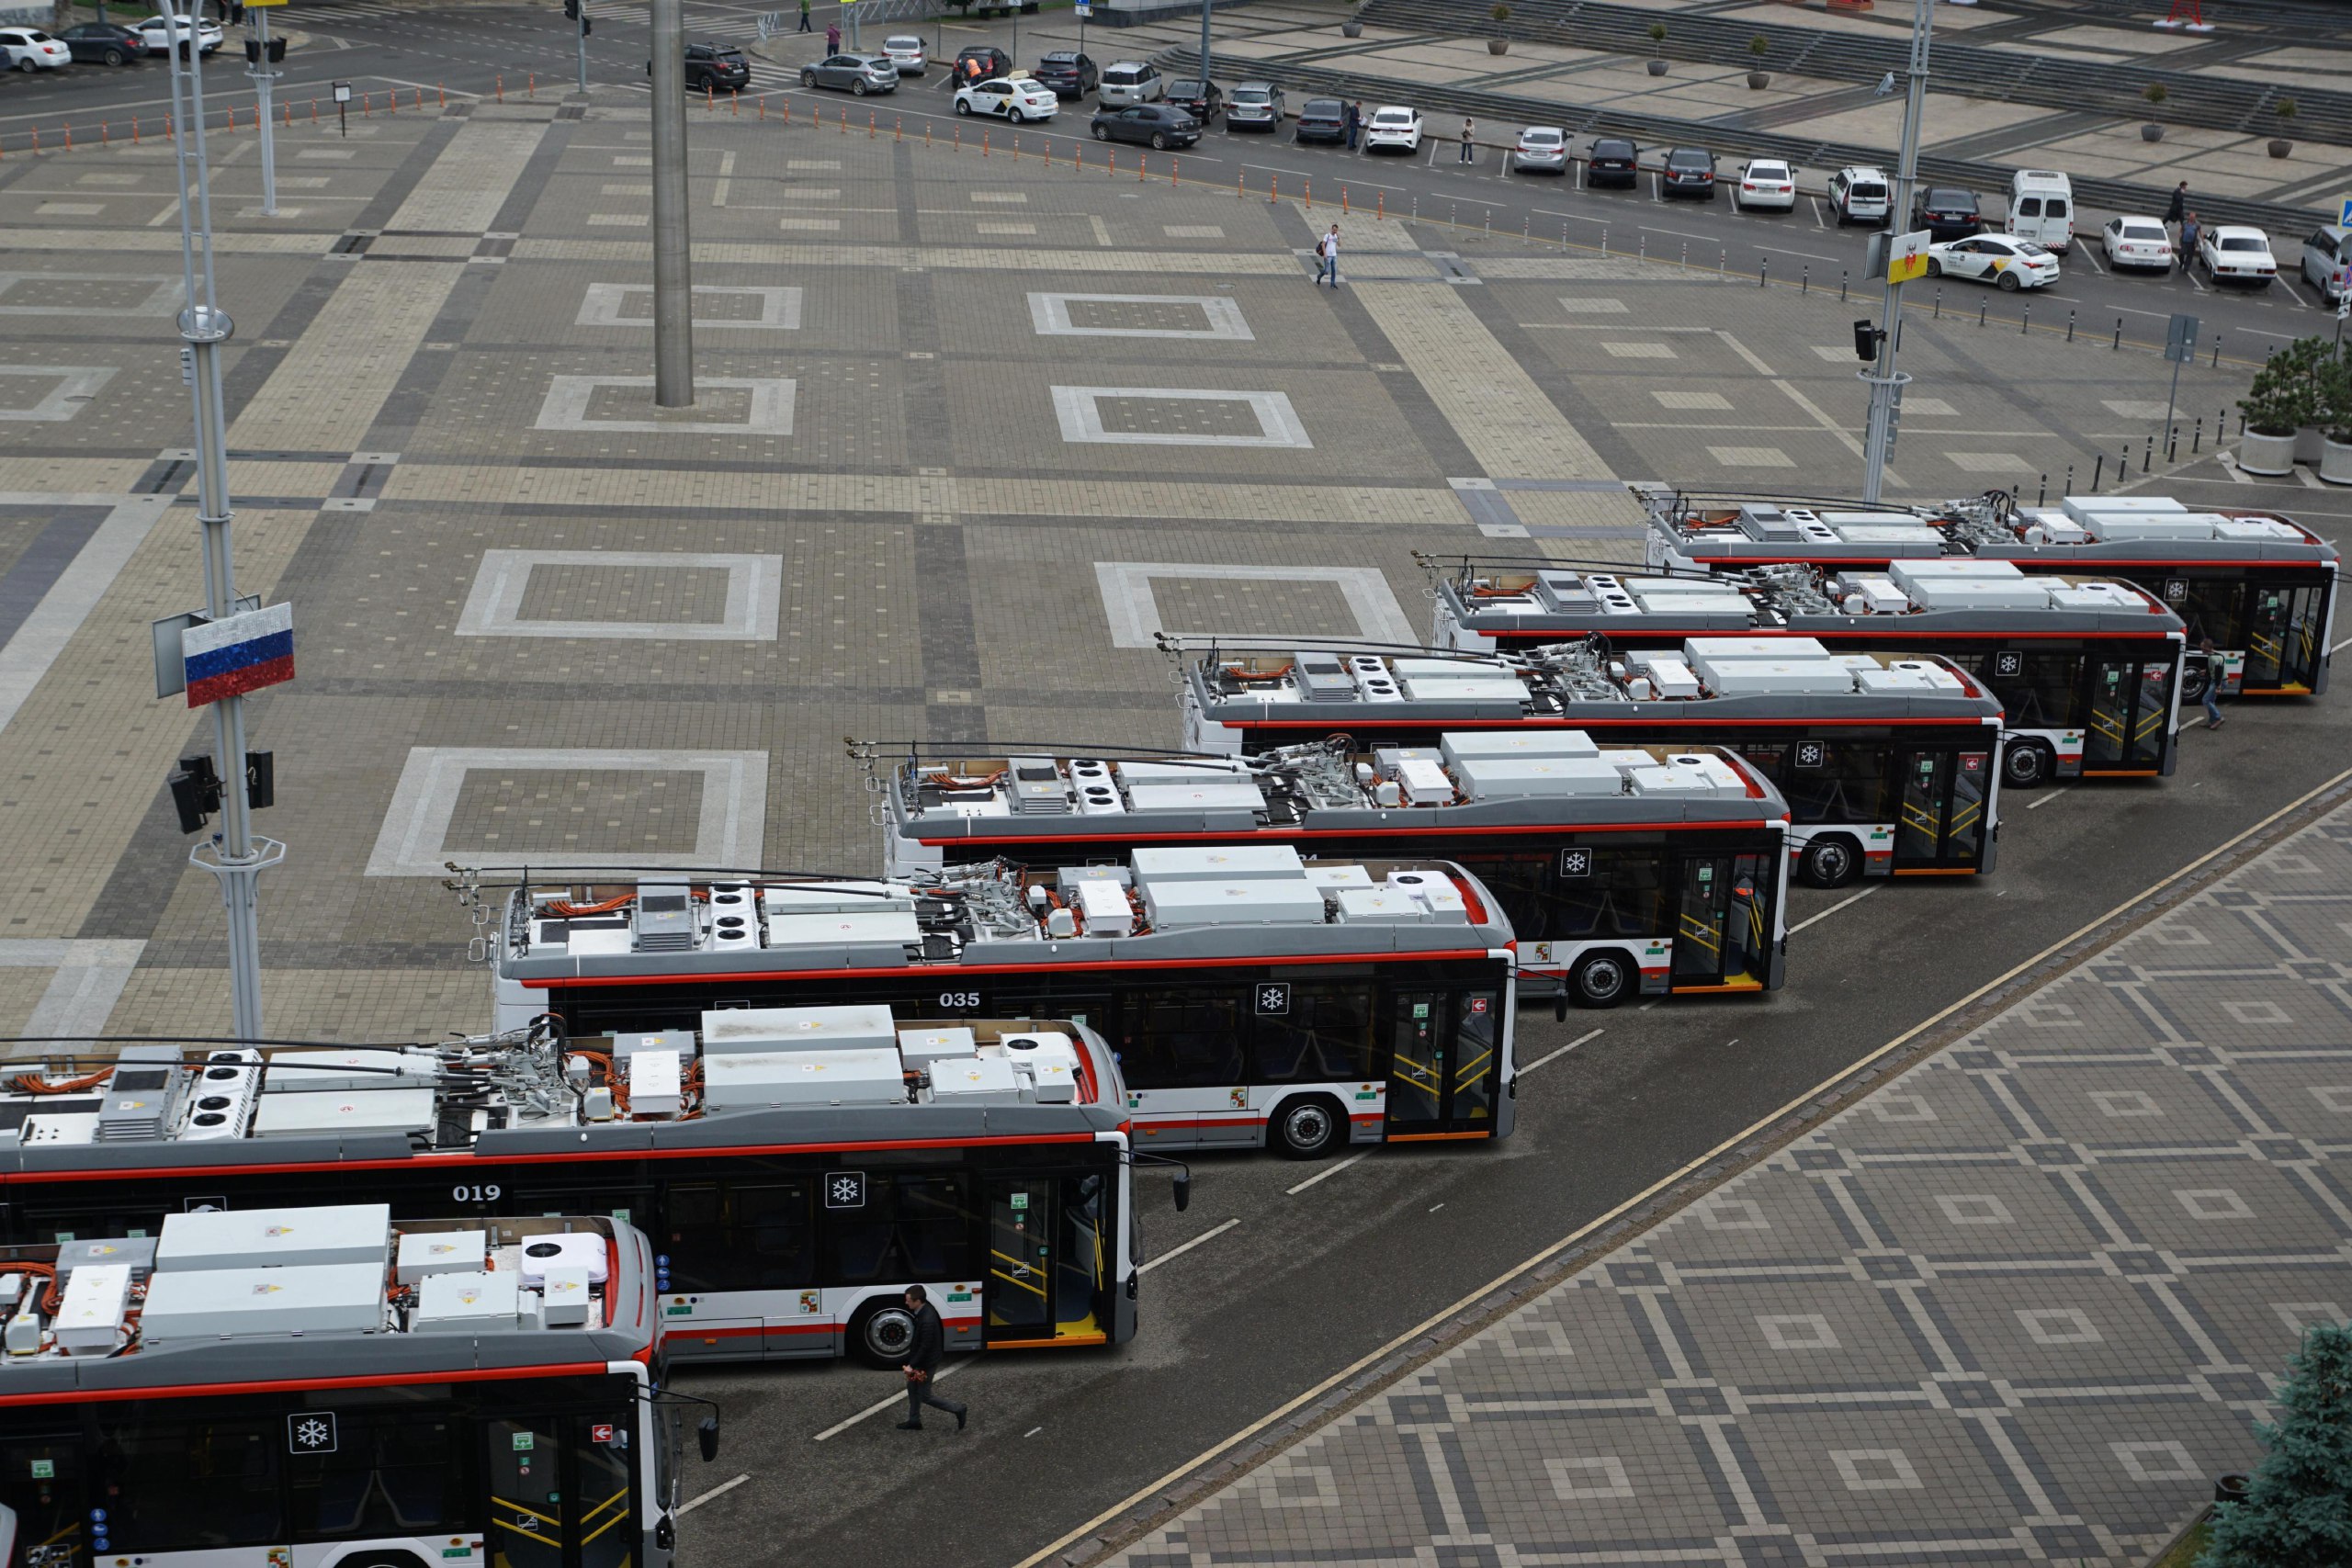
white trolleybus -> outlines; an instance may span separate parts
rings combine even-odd
[[[685,1024],[738,1008],[872,1005],[908,1020],[1050,1015],[1108,1043],[1138,1148],[1272,1145],[1295,1157],[1319,1156],[1343,1144],[1503,1137],[1512,1127],[1513,933],[1491,893],[1462,867],[1437,861],[1305,861],[1289,845],[1230,843],[1159,850],[1130,865],[961,865],[907,881],[685,881],[571,890],[526,882],[513,891],[490,945],[501,1017],[552,1013],[575,1033],[604,1032],[619,1018]],[[568,914],[588,892],[610,894],[588,922]]]
[[[0,1309],[6,1313],[0,1381],[0,1562],[30,1568],[668,1568],[673,1551],[687,1399],[662,1391],[661,1326],[650,1240],[626,1222],[603,1217],[395,1222],[379,1203],[172,1213],[138,1235],[0,1248]],[[716,1418],[699,1422],[704,1458],[717,1454]]]
[[[1521,1001],[1549,991],[1588,1007],[1611,1007],[1633,996],[1776,989],[1783,977],[1789,811],[1779,792],[1756,766],[1722,750],[1599,745],[1581,730],[1442,733],[1433,747],[1385,747],[1361,752],[1317,741],[1248,759],[1171,753],[928,757],[914,750],[893,765],[872,746],[856,748],[881,786],[885,867],[890,875],[924,875],[1002,857],[1027,865],[1150,863],[1155,852],[1214,842],[1289,846],[1336,860],[1442,854],[1473,873],[1490,892],[1517,935]]]
[[[1595,639],[1487,656],[1425,650],[1410,656],[1310,649],[1240,659],[1216,652],[1183,663],[1181,705],[1188,750],[1256,757],[1325,737],[1355,751],[1404,747],[1441,757],[1451,735],[1568,736],[1555,744],[1577,750],[1602,740],[1675,749],[1726,747],[1778,789],[1790,808],[1790,852],[1799,875],[1819,886],[1838,886],[1860,875],[1969,874],[1991,870],[1995,855],[2002,705],[1981,684],[1940,659],[1838,653],[1805,638],[1693,637],[1679,648],[1611,653]]]
[[[1524,562],[1431,561],[1436,578],[1435,641],[1442,648],[1476,650],[1534,647],[1571,637],[1602,637],[1612,649],[1673,649],[1690,637],[1801,638],[1832,652],[1938,654],[1993,691],[2005,705],[2004,782],[2028,789],[2055,778],[2157,777],[2173,773],[2185,649],[2183,623],[2145,590],[2126,581],[2027,574],[2007,560],[1896,559],[1885,567],[1829,570],[1805,564],[1768,566],[1737,572],[1635,573]]]
[[[2184,676],[2183,702],[2199,701],[2209,671],[2195,651],[2201,639],[2215,642],[2224,695],[2312,695],[2325,689],[2340,559],[2336,547],[2282,513],[2240,508],[2199,510],[2171,498],[2109,495],[2069,497],[2055,508],[2021,506],[2006,491],[1913,509],[1870,507],[1853,502],[1703,495],[1643,487],[1650,524],[1645,556],[1652,566],[1735,570],[1796,562],[1838,570],[1937,558],[2007,561],[2032,574],[2087,572],[2131,581],[2161,598],[2188,627],[2190,656]]]
[[[0,1241],[20,1245],[124,1237],[187,1205],[237,1212],[283,1201],[288,1191],[389,1203],[396,1222],[454,1212],[488,1219],[555,1213],[619,1213],[655,1238],[650,1271],[673,1359],[856,1356],[895,1368],[912,1333],[902,1292],[920,1282],[940,1308],[951,1349],[1081,1347],[1123,1342],[1133,1334],[1137,1272],[1123,1084],[1102,1039],[1073,1024],[974,1017],[944,1021],[868,1007],[672,1014],[662,1029],[616,1027],[569,1039],[552,1020],[483,1039],[432,1046],[198,1050],[126,1044],[118,1062],[79,1077],[23,1077],[0,1100]]]

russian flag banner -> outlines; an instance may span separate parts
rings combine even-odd
[[[189,628],[181,636],[187,705],[191,708],[292,680],[294,673],[291,604],[278,604]]]

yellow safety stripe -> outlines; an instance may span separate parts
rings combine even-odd
[[[539,1520],[552,1527],[560,1528],[560,1521],[552,1516],[539,1512],[526,1506],[493,1495],[492,1499],[495,1506],[502,1506]]]
[[[45,1546],[53,1545],[70,1536],[78,1534],[81,1527],[80,1521],[76,1520],[69,1523],[41,1544]]]
[[[1681,917],[1684,936],[1702,946],[1711,953],[1719,952],[1721,943],[1719,935],[1710,927],[1700,923],[1687,914]]]
[[[1974,802],[1966,804],[1955,811],[1948,831],[1956,833],[1974,824],[1981,816],[1982,802]]]
[[[564,1542],[560,1535],[551,1535],[525,1528],[506,1519],[496,1518],[492,1522],[499,1528],[507,1529],[524,1538],[560,1552]]]
[[[1031,1292],[1042,1299],[1046,1295],[1046,1288],[1031,1280],[1023,1280],[1007,1272],[1002,1269],[995,1269],[990,1270],[995,1278],[1002,1280],[1007,1283]],[[1017,1269],[1029,1267],[1023,1260],[1004,1253],[1000,1249],[991,1248],[992,1256]]]
[[[583,1524],[595,1518],[597,1515],[611,1507],[626,1503],[628,1495],[628,1489],[625,1486],[604,1502],[586,1511],[581,1519]]]
[[[1490,1049],[1457,1066],[1455,1087],[1457,1093],[1473,1087],[1488,1075],[1488,1066],[1494,1054]]]
[[[1432,1066],[1419,1062],[1399,1054],[1395,1058],[1396,1076],[1408,1079],[1412,1086],[1434,1091],[1438,1083],[1438,1077]]]
[[[2091,716],[2091,727],[2109,739],[2120,741],[2124,732],[2124,722],[2120,714],[2104,712],[2095,708]]]
[[[1936,819],[1932,811],[1906,802],[1903,807],[1906,826],[1933,838],[1936,833]]]
[[[628,1516],[626,1512],[616,1512],[603,1524],[584,1533],[581,1538],[581,1544],[584,1546],[597,1538],[628,1519]]]

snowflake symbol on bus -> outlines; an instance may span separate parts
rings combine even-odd
[[[306,1449],[317,1449],[329,1442],[330,1429],[326,1422],[316,1417],[310,1417],[298,1422],[295,1434],[298,1444]]]
[[[833,1194],[836,1202],[844,1204],[854,1202],[858,1196],[858,1183],[854,1178],[843,1177],[836,1179],[833,1185]]]
[[[1261,1014],[1283,1014],[1287,1012],[1290,997],[1288,985],[1271,984],[1260,987],[1257,1000],[1257,1011]]]

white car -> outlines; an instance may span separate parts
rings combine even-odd
[[[1796,198],[1795,170],[1783,160],[1750,160],[1742,167],[1737,182],[1731,192],[1734,210],[1793,210]]]
[[[1532,126],[1521,130],[1510,161],[1513,171],[1542,171],[1565,175],[1568,169],[1570,159],[1567,136],[1564,129],[1557,127]]]
[[[1363,146],[1367,152],[1376,150],[1398,150],[1409,154],[1417,152],[1423,138],[1423,120],[1417,111],[1402,106],[1382,106],[1373,111],[1363,130]]]
[[[2059,258],[2036,243],[2000,235],[1982,235],[1933,244],[1928,247],[1928,276],[1947,276],[1995,283],[2004,292],[2045,286],[2057,281],[2061,271]]]
[[[2101,243],[2109,265],[2119,269],[2135,267],[2160,268],[2169,271],[2175,264],[2175,253],[2169,233],[2160,219],[2143,216],[2120,216],[2110,220],[2101,231]]]
[[[955,99],[956,111],[961,115],[983,114],[1005,118],[1013,123],[1054,118],[1060,101],[1055,91],[1031,77],[989,79],[957,89]]]
[[[71,52],[66,44],[36,28],[8,28],[0,29],[0,65],[11,65],[17,70],[27,73],[61,68],[70,63]]]
[[[2199,238],[2198,255],[2212,283],[2245,283],[2266,290],[2277,274],[2277,266],[2265,231],[2249,226],[2224,225],[2205,231]]]
[[[185,15],[166,17],[158,14],[133,25],[149,49],[159,52],[170,50],[177,39],[193,35],[199,53],[208,58],[221,47],[224,38],[223,28],[218,23],[193,18]]]
[[[927,53],[923,40],[917,35],[893,35],[885,39],[884,53],[903,75],[923,76],[927,70]]]

